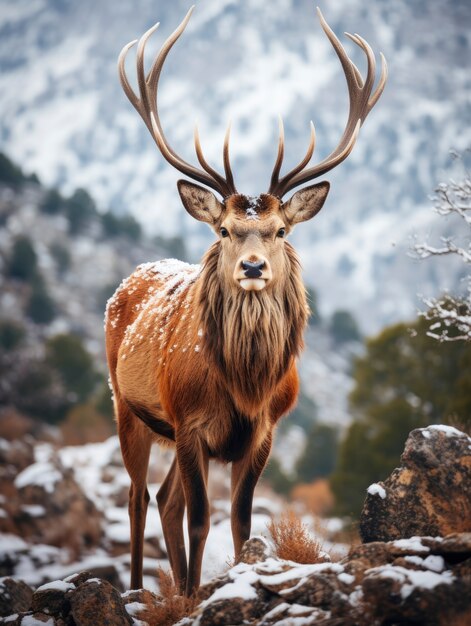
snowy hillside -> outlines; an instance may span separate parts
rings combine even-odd
[[[369,333],[383,323],[414,314],[418,291],[429,294],[457,284],[457,270],[454,280],[408,259],[409,234],[439,234],[426,196],[447,174],[449,148],[463,149],[470,144],[469,111],[470,4],[464,1],[372,2],[330,0],[320,7],[336,32],[360,32],[377,52],[384,51],[391,69],[387,90],[361,131],[359,142],[348,162],[328,176],[334,186],[325,208],[312,224],[299,226],[294,238],[302,253],[307,281],[319,290],[326,313],[340,306],[354,310]],[[0,6],[0,147],[49,185],[58,184],[67,193],[79,185],[90,189],[103,208],[130,209],[150,231],[188,236],[196,259],[211,238],[205,227],[192,221],[179,205],[175,185],[178,176],[157,152],[143,124],[120,90],[115,61],[121,47],[159,19],[161,26],[150,46],[150,55],[180,21],[190,5],[182,0],[170,3],[141,0],[131,3],[54,0],[3,0]],[[233,119],[232,159],[240,191],[254,194],[266,190],[276,150],[276,115],[283,114],[287,136],[287,168],[304,155],[310,119],[314,120],[319,141],[315,159],[323,158],[337,143],[346,118],[347,92],[340,65],[316,18],[313,3],[307,0],[277,0],[271,3],[200,0],[185,35],[170,55],[161,80],[161,117],[170,141],[185,158],[193,160],[192,127],[198,119],[206,157],[218,167],[226,121]],[[346,48],[363,70],[364,60],[351,42],[346,41]]]
[[[129,478],[122,464],[117,435],[102,443],[58,448],[48,443],[31,444],[31,437],[11,442],[0,437],[0,459],[8,467],[0,477],[0,485],[6,494],[9,481],[8,497],[0,497],[0,576],[15,575],[35,586],[85,569],[113,575],[118,587],[126,588],[129,583],[130,550],[129,521],[127,509]],[[203,562],[203,580],[207,581],[225,570],[233,557],[233,547],[230,526],[230,478],[228,469],[211,463],[209,489],[211,501],[211,527]],[[155,495],[170,465],[172,453],[159,451],[153,448],[149,480],[150,501],[145,535],[144,560],[144,586],[148,589],[156,589],[155,573],[158,566],[169,567]],[[257,488],[252,518],[252,533],[269,536],[267,527],[272,517],[280,515],[286,503],[261,483]],[[315,522],[317,532],[325,528],[324,545],[327,550],[333,546],[328,540],[328,523],[306,516],[305,521],[312,529]],[[344,545],[336,544],[337,551],[345,551]]]

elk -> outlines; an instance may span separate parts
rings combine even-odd
[[[197,129],[194,138],[199,168],[187,162],[172,149],[161,127],[157,101],[159,80],[165,59],[189,21],[193,7],[173,34],[165,42],[146,75],[144,68],[145,45],[159,24],[149,29],[138,42],[136,63],[139,96],[132,90],[125,72],[125,57],[137,40],[125,45],[118,60],[122,89],[143,120],[164,158],[180,172],[204,186],[180,179],[178,189],[184,208],[194,219],[208,223],[217,236],[198,267],[170,259],[141,265],[122,283],[106,306],[106,347],[123,461],[130,477],[129,507],[131,542],[131,588],[141,588],[144,528],[149,497],[146,481],[151,443],[175,447],[175,458],[156,496],[170,565],[180,592],[190,595],[199,587],[203,550],[209,528],[209,504],[207,494],[208,461],[212,459],[231,464],[231,526],[236,560],[250,534],[253,491],[269,456],[275,425],[295,404],[299,387],[296,360],[303,346],[303,333],[309,313],[298,255],[285,238],[296,224],[313,218],[322,208],[330,187],[325,181],[298,190],[290,199],[282,201],[287,192],[322,175],[340,164],[351,152],[363,122],[383,92],[387,77],[387,67],[383,54],[381,75],[375,91],[375,56],[369,44],[359,35],[347,35],[367,56],[367,73],[365,81],[318,9],[320,22],[338,57],[345,74],[349,96],[349,116],[338,146],[322,162],[307,168],[314,151],[315,133],[313,123],[306,155],[291,171],[280,177],[284,151],[284,134],[281,119],[277,155],[268,191],[255,198],[237,192],[229,159],[229,127],[225,136],[223,151],[224,175],[215,170],[204,158]],[[183,521],[185,507],[188,521],[189,559],[185,551]]]

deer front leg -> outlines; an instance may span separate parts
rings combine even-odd
[[[176,457],[168,473],[157,494],[157,500],[167,552],[175,583],[181,593],[185,593],[187,574],[187,565],[183,531],[183,520],[185,505],[185,500]]]
[[[186,595],[191,596],[198,588],[200,583],[203,552],[210,525],[210,512],[206,489],[207,476],[209,459],[207,453],[203,450],[196,433],[192,432],[182,437],[177,435],[177,461],[184,492],[187,511],[189,543],[189,554],[188,571],[186,583]]]
[[[147,474],[151,445],[151,439],[146,429],[131,412],[123,402],[117,401],[117,408],[118,430],[123,460],[131,480],[128,509],[130,522],[131,563],[131,589],[142,589],[144,532],[149,496],[147,488]]]
[[[251,520],[253,496],[255,487],[268,459],[271,447],[272,438],[270,434],[264,441],[257,451],[250,454],[237,461],[233,462],[231,478],[232,503],[231,510],[231,527],[234,545],[235,556],[236,562],[239,558],[243,543],[250,538]]]

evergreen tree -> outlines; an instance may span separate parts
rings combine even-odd
[[[8,319],[0,320],[0,347],[4,350],[9,352],[20,345],[25,335],[25,329],[16,321]]]
[[[65,334],[61,334],[49,339],[46,345],[47,356],[46,362],[59,373],[62,382],[67,390],[76,396],[77,401],[84,401],[94,390],[99,379],[99,377],[95,371],[92,357],[83,345],[81,340],[77,336]]]
[[[56,189],[52,189],[47,192],[44,198],[39,207],[42,212],[51,215],[55,215],[61,212],[64,208],[66,204],[65,200]]]
[[[283,470],[278,460],[273,455],[269,460],[263,472],[263,479],[267,481],[273,490],[277,493],[288,496],[296,481],[291,477],[287,476]]]
[[[339,513],[359,515],[367,488],[371,483],[386,478],[398,464],[408,433],[415,428],[424,427],[430,424],[457,421],[470,427],[471,387],[468,374],[471,361],[471,345],[465,342],[438,343],[427,335],[429,321],[422,318],[412,324],[397,324],[386,329],[375,338],[368,340],[366,354],[355,362],[353,373],[356,384],[350,399],[356,419],[348,430],[339,450],[339,460],[331,481]]]
[[[6,184],[10,185],[15,188],[21,187],[28,179],[23,173],[21,169],[12,162],[5,154],[0,152],[0,181]]]
[[[35,277],[37,269],[37,256],[32,242],[30,238],[26,236],[18,236],[14,242],[6,267],[7,273],[10,277],[25,281],[30,281]]]
[[[26,309],[26,313],[31,320],[38,324],[48,324],[55,318],[56,310],[54,302],[49,294],[45,283],[41,276],[37,274],[32,282],[31,291]]]
[[[350,312],[341,310],[335,312],[332,316],[329,327],[329,331],[336,344],[343,344],[352,341],[358,341],[362,338],[356,321]]]
[[[337,428],[324,424],[315,424],[310,431],[308,435],[305,449],[298,461],[296,465],[296,472],[299,481],[308,483],[319,478],[324,478],[330,475],[335,467],[337,454]]]
[[[66,212],[69,222],[69,232],[74,235],[82,232],[85,227],[96,214],[96,208],[94,200],[86,190],[78,188],[66,202]]]

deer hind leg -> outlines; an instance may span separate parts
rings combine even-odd
[[[175,583],[182,594],[185,592],[187,575],[187,564],[183,530],[183,519],[185,507],[185,499],[176,457],[168,473],[157,494],[157,500],[167,552]]]
[[[187,508],[189,544],[189,551],[188,572],[186,584],[186,595],[190,597],[198,588],[200,583],[203,552],[209,530],[210,520],[209,504],[206,488],[209,458],[207,452],[203,451],[202,447],[195,433],[191,432],[182,436],[177,434],[177,460]]]
[[[251,528],[251,520],[253,496],[255,487],[268,459],[271,447],[271,435],[269,435],[255,453],[248,454],[238,461],[233,462],[231,476],[231,527],[234,545],[235,559],[238,560],[244,542],[249,539]]]
[[[129,511],[131,538],[131,589],[137,589],[142,588],[143,556],[144,533],[149,494],[147,488],[147,474],[152,438],[148,430],[122,401],[117,401],[117,410],[118,431],[124,464],[131,480],[131,484],[129,492]]]

